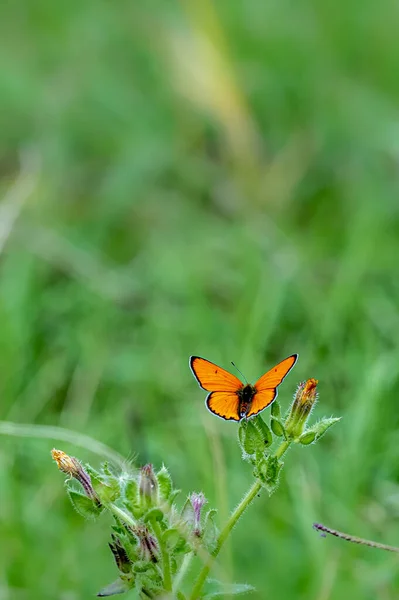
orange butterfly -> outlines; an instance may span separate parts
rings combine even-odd
[[[203,358],[195,356],[190,357],[190,367],[201,388],[210,392],[206,399],[206,405],[211,412],[224,419],[239,421],[258,414],[273,402],[278,393],[277,389],[297,361],[298,354],[293,354],[260,377],[254,385],[248,383],[244,385],[237,377],[213,363]]]

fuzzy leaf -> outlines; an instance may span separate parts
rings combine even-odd
[[[203,543],[207,548],[209,552],[213,551],[216,545],[219,532],[218,528],[214,520],[217,513],[217,509],[210,509],[207,513],[205,517],[203,530],[202,535]]]
[[[269,447],[272,443],[273,441],[273,437],[269,427],[268,426],[263,420],[259,414],[256,418],[255,416],[254,422],[261,434],[263,439],[263,443],[265,448]]]
[[[271,408],[271,416],[276,418],[279,419],[281,415],[281,409],[280,404],[277,399],[272,403]]]
[[[131,589],[132,585],[129,585],[129,583],[119,578],[115,581],[102,589],[97,595],[99,597],[103,597],[115,595],[124,593],[130,589]]]
[[[173,489],[172,479],[168,471],[164,465],[158,472],[156,476],[158,483],[159,494],[162,499],[168,502]]]
[[[175,553],[179,553],[184,552],[189,549],[186,541],[179,531],[178,529],[172,528],[167,530],[163,534],[163,539],[169,551]]]
[[[178,495],[181,491],[180,489],[176,489],[172,491],[169,498],[169,503],[172,504],[175,500]]]
[[[264,448],[264,443],[263,436],[259,430],[252,421],[248,421],[246,427],[244,441],[243,446],[244,450],[247,454],[252,455],[256,453],[263,452]]]
[[[72,489],[68,489],[68,495],[76,511],[85,518],[94,519],[101,514],[103,508],[99,506],[89,498],[83,494]]]
[[[130,512],[137,518],[141,517],[142,511],[138,490],[138,481],[132,478],[125,483],[124,489],[125,505]]]
[[[315,432],[316,435],[315,440],[317,440],[321,438],[330,427],[341,420],[341,417],[336,418],[324,418],[319,421],[313,425],[309,430]]]
[[[303,445],[309,445],[314,442],[316,438],[316,434],[315,432],[310,430],[306,430],[299,438],[297,441]]]
[[[253,586],[246,584],[240,584],[236,583],[230,584],[226,584],[213,579],[207,579],[207,591],[203,597],[204,599],[222,599],[226,597],[236,595],[249,593],[255,591],[255,589]]]
[[[271,417],[271,428],[274,434],[279,437],[283,437],[285,434],[284,428],[280,421],[275,418]]]
[[[189,497],[187,497],[182,509],[181,514],[183,521],[188,524],[188,525],[193,527],[195,522],[195,516],[193,508]]]
[[[159,508],[155,507],[147,511],[143,518],[144,522],[153,521],[162,521],[164,515],[163,513]]]

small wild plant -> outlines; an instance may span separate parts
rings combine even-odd
[[[242,458],[251,466],[254,480],[250,488],[220,530],[217,524],[217,510],[209,507],[203,492],[191,492],[181,505],[177,500],[180,491],[175,489],[168,469],[164,465],[157,471],[149,464],[140,469],[117,473],[106,463],[96,470],[59,450],[53,450],[52,455],[60,470],[68,476],[66,482],[67,492],[74,507],[83,517],[96,518],[106,511],[110,512],[113,518],[110,547],[118,572],[118,578],[99,592],[97,596],[109,596],[134,590],[141,599],[155,598],[189,600],[219,598],[252,591],[252,587],[245,584],[225,584],[208,577],[214,562],[235,525],[256,496],[264,489],[270,495],[275,491],[284,464],[282,458],[292,444],[310,445],[316,443],[339,418],[324,418],[312,425],[308,425],[308,419],[317,399],[317,380],[310,379],[299,384],[292,403],[286,415],[282,416],[279,402],[275,399],[271,406],[270,423],[266,423],[259,414],[246,418],[251,406],[251,397],[245,407],[246,414],[238,417],[238,441]],[[195,556],[200,560],[192,562]],[[256,394],[256,384],[252,388]]]

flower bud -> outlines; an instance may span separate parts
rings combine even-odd
[[[193,493],[189,496],[189,500],[191,504],[193,510],[194,520],[194,534],[199,537],[201,534],[201,512],[203,507],[207,502],[207,500],[202,492],[200,493]]]
[[[71,457],[61,450],[53,449],[51,452],[53,458],[57,464],[60,471],[79,481],[83,488],[87,497],[94,501],[99,507],[101,504],[99,498],[92,485],[90,475],[84,470],[82,465],[75,457]]]
[[[120,539],[116,535],[112,534],[112,543],[109,543],[109,546],[114,557],[117,567],[123,573],[129,573],[131,570],[131,561],[128,556],[126,551],[122,544]]]
[[[292,439],[298,439],[302,433],[308,418],[317,400],[317,387],[318,381],[312,378],[300,383],[295,394],[288,418],[286,419],[285,427],[288,437]]]
[[[158,484],[153,468],[152,464],[147,464],[141,468],[140,474],[139,489],[140,496],[148,500],[154,500],[157,496],[158,488]]]
[[[135,527],[130,529],[138,539],[141,556],[141,559],[145,561],[158,562],[157,555],[159,551],[158,544],[156,538],[149,532],[148,528],[144,525],[138,525]]]

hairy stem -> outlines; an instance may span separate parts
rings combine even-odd
[[[173,585],[173,590],[176,595],[179,591],[181,593],[179,589],[185,576],[189,569],[194,553],[189,551],[184,557],[180,568],[175,577]]]
[[[387,551],[399,553],[399,547],[392,546],[380,543],[350,535],[330,528],[321,524],[315,523],[314,522],[313,526],[316,530],[321,532],[322,535],[327,533],[334,536],[349,542],[364,545],[375,548]]]
[[[156,520],[152,524],[154,532],[157,538],[161,555],[162,560],[163,576],[164,589],[167,593],[172,591],[172,582],[170,564],[170,557],[165,543],[163,539],[163,533],[159,524]]]
[[[215,559],[218,555],[224,543],[230,534],[232,530],[246,509],[251,503],[260,491],[262,487],[261,481],[256,480],[234,511],[232,513],[226,524],[219,534],[215,548],[208,560],[203,566],[198,576],[191,594],[188,600],[196,600],[200,597],[200,593],[213,564]],[[280,459],[290,446],[291,442],[290,440],[285,440],[278,448],[274,455],[278,459]]]

